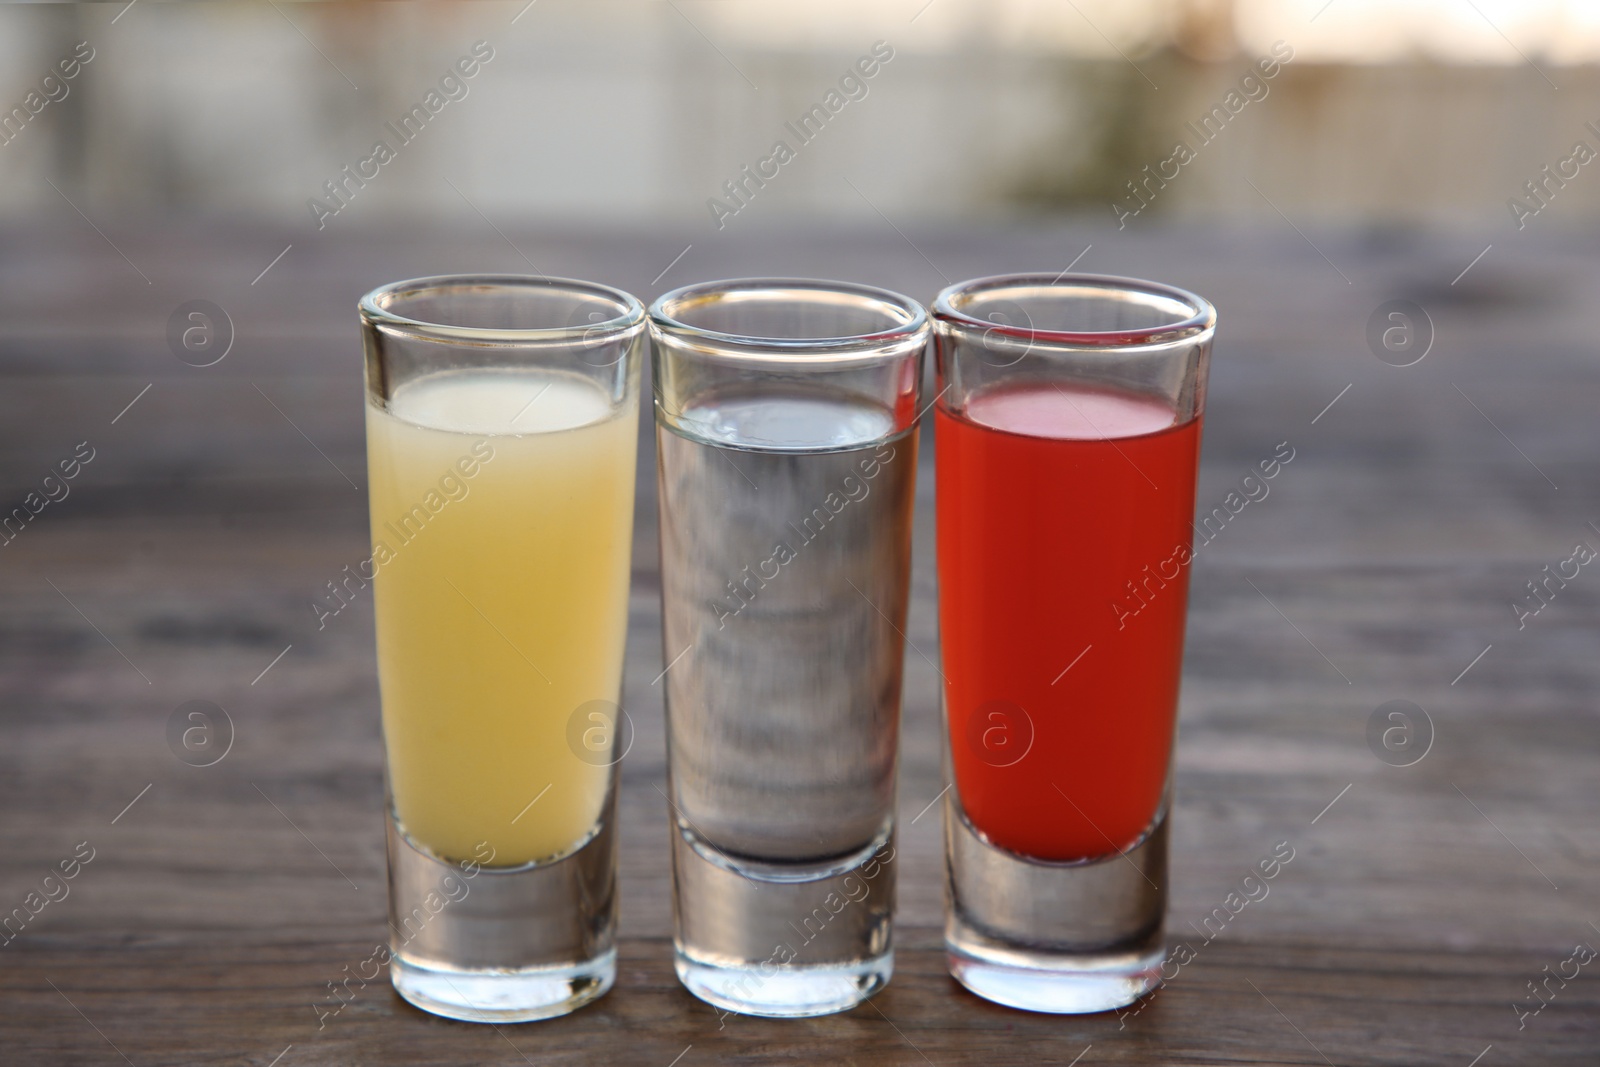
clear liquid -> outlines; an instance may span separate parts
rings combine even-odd
[[[829,866],[881,843],[892,822],[916,454],[915,434],[889,438],[894,422],[882,408],[813,393],[753,401],[730,396],[686,410],[672,419],[682,430],[658,423],[661,537],[669,759],[675,815],[685,833],[721,860],[735,864]]]

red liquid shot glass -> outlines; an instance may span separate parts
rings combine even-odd
[[[1016,275],[966,281],[943,291],[933,307],[940,393],[936,410],[938,571],[947,767],[954,784],[946,796],[947,950],[951,974],[971,991],[992,1001],[1028,1010],[1073,1013],[1109,1010],[1132,1003],[1159,983],[1167,889],[1167,819],[1205,382],[1216,311],[1198,296],[1154,283],[1091,275]]]

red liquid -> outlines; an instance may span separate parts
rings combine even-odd
[[[1128,847],[1151,825],[1164,793],[1175,728],[1201,419],[1174,426],[1174,411],[1159,400],[1124,394],[1031,384],[978,393],[959,417],[940,405],[936,415],[939,605],[945,693],[956,782],[967,818],[994,843],[1022,855],[1059,862],[1102,855]]]

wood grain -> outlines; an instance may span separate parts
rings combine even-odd
[[[1060,1019],[1006,1011],[959,991],[942,966],[938,808],[911,821],[940,791],[930,463],[921,472],[900,791],[902,872],[895,981],[867,1006],[807,1022],[724,1019],[679,989],[671,972],[664,771],[651,443],[642,452],[626,694],[639,736],[623,770],[622,971],[614,992],[571,1018],[497,1030],[425,1017],[376,982],[320,1029],[314,1003],[383,937],[381,759],[369,602],[317,625],[308,603],[325,581],[365,554],[365,482],[354,304],[361,291],[399,276],[520,264],[495,233],[365,233],[353,226],[331,235],[108,227],[108,235],[153,281],[147,287],[99,237],[17,229],[0,244],[0,492],[15,504],[82,440],[97,450],[70,490],[0,549],[0,912],[14,907],[83,840],[96,856],[0,953],[0,1061],[35,1064],[677,1063],[1146,1064],[1594,1064],[1600,1051],[1600,971],[1588,966],[1520,1029],[1514,1006],[1581,941],[1600,947],[1596,776],[1600,575],[1585,571],[1520,631],[1510,603],[1580,539],[1600,548],[1595,412],[1600,386],[1588,313],[1600,274],[1587,248],[1556,238],[1500,246],[1454,288],[1448,282],[1494,236],[1312,233],[1350,283],[1291,231],[928,230],[878,231],[749,230],[741,235],[514,233],[543,268],[652,294],[693,278],[768,273],[860,278],[928,298],[948,279],[1065,264],[1092,242],[1081,269],[1157,277],[1207,294],[1223,315],[1209,398],[1200,498],[1209,509],[1253,462],[1288,440],[1296,458],[1197,558],[1177,764],[1171,939],[1189,941],[1197,958],[1135,1014]],[[1396,296],[1428,307],[1438,338],[1424,362],[1403,370],[1377,362],[1362,340],[1368,314]],[[222,304],[238,332],[227,359],[203,370],[177,362],[164,341],[168,313],[193,297]],[[1364,740],[1372,709],[1399,697],[1427,708],[1437,735],[1423,762],[1401,769],[1380,763]],[[237,734],[218,765],[193,769],[166,748],[167,716],[193,698],[225,707]],[[1196,929],[1248,867],[1281,840],[1296,850],[1283,874],[1209,943]],[[249,281],[291,240],[296,247],[254,287]],[[692,239],[695,247],[658,285],[650,282]]]

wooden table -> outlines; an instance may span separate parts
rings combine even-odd
[[[1586,567],[1519,631],[1514,603],[1581,540],[1600,549],[1594,308],[1600,268],[1579,240],[1492,234],[1322,233],[1158,229],[906,230],[741,229],[736,233],[584,234],[445,230],[380,234],[341,224],[323,233],[102,227],[57,220],[0,242],[0,485],[17,504],[85,440],[94,457],[0,552],[0,675],[6,743],[0,756],[0,910],[20,907],[54,866],[92,848],[93,859],[0,950],[0,1062],[68,1064],[695,1064],[710,1063],[1593,1065],[1600,1056],[1600,962],[1535,1001],[1526,983],[1564,969],[1576,945],[1600,946],[1596,687],[1600,677],[1600,573]],[[384,940],[381,753],[369,599],[317,627],[310,601],[365,550],[366,508],[355,299],[374,283],[430,272],[527,267],[610,282],[647,296],[697,278],[754,272],[871,280],[928,299],[946,281],[1009,269],[1062,268],[1092,242],[1079,268],[1154,277],[1198,290],[1221,308],[1199,495],[1207,511],[1282,441],[1295,451],[1267,496],[1237,514],[1196,562],[1177,771],[1170,939],[1188,941],[1196,957],[1136,1013],[1075,1018],[1013,1013],[965,994],[945,975],[941,932],[936,676],[921,654],[907,653],[896,975],[889,989],[852,1013],[801,1022],[718,1016],[678,988],[671,967],[663,747],[651,443],[641,468],[626,696],[639,736],[623,772],[621,972],[614,992],[574,1016],[501,1029],[444,1021],[410,1009],[379,979],[319,1028],[327,986]],[[1363,337],[1373,309],[1399,297],[1425,306],[1438,336],[1425,360],[1402,369],[1378,361]],[[226,359],[203,369],[176,360],[164,336],[170,313],[191,298],[222,305],[237,333]],[[236,733],[225,759],[202,769],[180,763],[165,739],[173,709],[194,699],[224,707]],[[1368,747],[1368,718],[1394,698],[1426,708],[1435,737],[1421,762],[1390,767]],[[909,639],[936,656],[930,466],[924,458]],[[1295,851],[1284,873],[1208,942],[1200,926],[1253,864],[1282,841]]]

